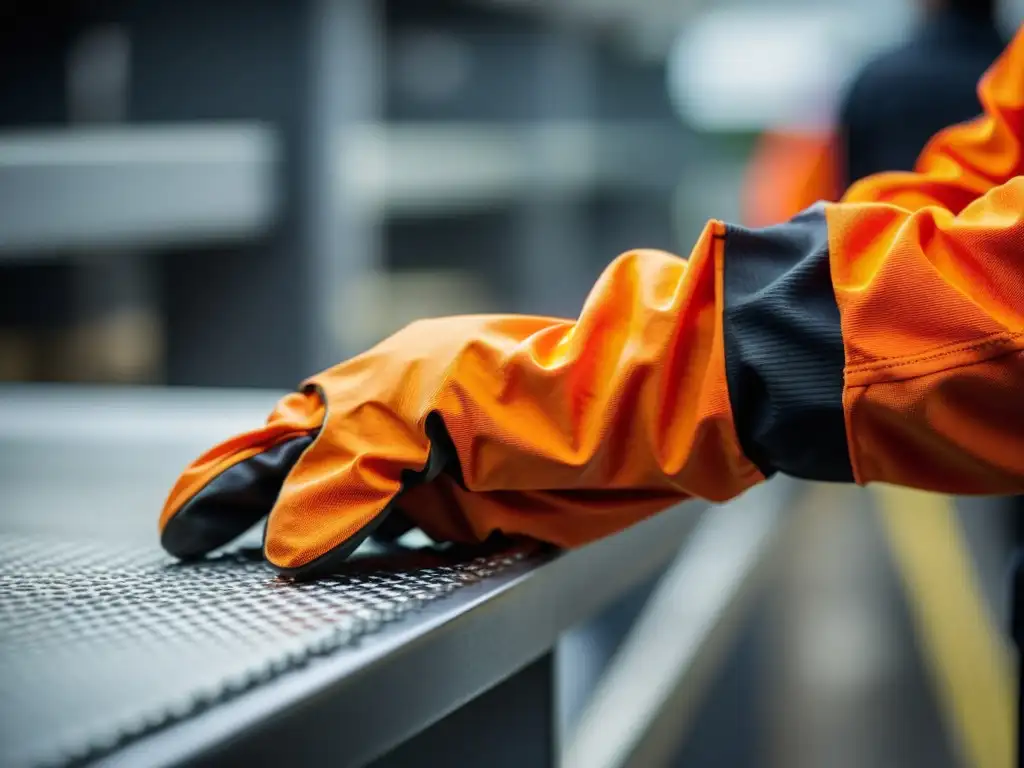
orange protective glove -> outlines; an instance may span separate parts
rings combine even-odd
[[[225,544],[269,514],[264,550],[269,563],[288,576],[312,576],[333,571],[395,507],[435,539],[475,542],[497,532],[573,547],[618,531],[691,495],[724,501],[764,478],[742,454],[734,429],[726,383],[720,291],[721,245],[717,224],[709,224],[689,261],[657,251],[632,251],[613,262],[593,289],[578,321],[524,316],[470,316],[418,321],[364,353],[307,380],[300,391],[284,398],[263,427],[222,443],[196,460],[173,487],[160,519],[163,547],[180,558],[195,558]]]
[[[224,544],[269,513],[264,555],[279,570],[300,577],[330,572],[394,509],[436,538],[476,542],[498,532],[572,547],[609,534],[688,496],[727,500],[774,471],[821,481],[893,483],[954,494],[1024,493],[1024,268],[1024,29],[978,87],[985,117],[936,135],[912,172],[863,179],[837,204],[815,206],[789,221],[756,231],[711,222],[687,260],[654,251],[629,252],[611,265],[592,291],[578,321],[511,316],[453,318],[416,323],[366,353],[316,376],[281,402],[265,426],[214,448],[187,470],[172,491],[161,518],[163,546],[179,557],[196,557]]]

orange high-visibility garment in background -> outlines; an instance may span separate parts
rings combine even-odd
[[[949,493],[1020,493],[1024,491],[1024,191],[1021,147],[1024,107],[1024,33],[1020,33],[979,86],[985,117],[941,133],[927,146],[915,173],[888,174],[859,182],[839,203],[818,205],[777,226],[753,230],[710,221],[687,260],[657,251],[627,252],[604,271],[577,320],[509,315],[458,317],[418,322],[366,352],[317,375],[280,403],[265,425],[210,450],[186,469],[172,490],[160,519],[163,545],[180,558],[196,557],[226,543],[269,513],[264,550],[268,561],[283,573],[304,577],[328,572],[395,509],[434,537],[475,542],[497,531],[572,547],[605,536],[690,496],[727,500],[776,471],[818,480],[897,483]]]
[[[768,130],[758,138],[745,174],[741,192],[741,217],[746,227],[764,227],[784,222],[819,201],[836,201],[841,195],[840,178],[839,142],[834,130],[788,129]]]

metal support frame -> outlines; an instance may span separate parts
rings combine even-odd
[[[172,3],[158,11],[139,12],[140,49],[153,48],[140,62],[135,106],[140,120],[164,122],[177,119],[258,120],[274,125],[280,142],[274,183],[280,190],[274,229],[262,240],[238,247],[192,249],[165,259],[169,347],[168,383],[293,387],[307,375],[358,351],[346,330],[354,325],[345,292],[376,259],[375,223],[367,217],[338,157],[350,152],[361,127],[375,119],[379,85],[374,79],[380,34],[376,4],[367,0],[306,0],[292,4],[251,3],[243,15],[197,3]],[[175,79],[173,58],[186,47],[196,52]]]
[[[249,243],[195,246],[162,251],[163,301],[167,338],[166,383],[193,385],[291,387],[309,371],[307,327],[299,307],[306,307],[309,263],[300,247],[304,213],[295,190],[304,182],[295,161],[308,113],[306,92],[308,41],[305,19],[309,3],[278,4],[264,0],[247,4],[245,13],[199,0],[159,0],[126,10],[135,40],[131,104],[132,123],[145,126],[164,126],[185,121],[223,122],[254,121],[271,127],[277,138],[277,163],[273,169],[274,185],[279,191],[273,228],[264,237]]]
[[[308,40],[308,90],[303,108],[305,116],[299,160],[299,188],[295,190],[300,204],[299,247],[310,263],[305,274],[307,300],[302,308],[308,333],[307,350],[304,356],[308,372],[323,369],[361,351],[351,291],[360,285],[359,275],[377,268],[379,259],[378,223],[370,218],[354,180],[345,171],[348,154],[357,152],[361,130],[377,118],[381,87],[379,81],[381,28],[378,5],[372,0],[308,0],[303,4],[305,16],[304,34]]]
[[[584,168],[593,166],[596,148],[585,143],[559,141],[560,136],[538,131],[533,139],[529,159],[532,183],[516,217],[518,251],[517,258],[520,268],[518,305],[522,311],[535,314],[576,317],[593,279],[587,263],[588,246],[583,206],[577,195],[569,194],[546,181],[544,169],[566,155],[572,157]],[[525,107],[527,120],[541,128],[545,122],[563,119],[590,119],[593,114],[594,75],[593,46],[581,38],[580,31],[567,28],[559,14],[553,14],[538,31],[532,48],[533,73]]]
[[[1,258],[47,260],[56,268],[73,271],[67,252],[111,247],[139,263],[159,297],[167,331],[165,381],[172,384],[285,387],[379,339],[380,322],[362,322],[366,276],[415,260],[418,267],[475,274],[465,284],[487,285],[479,312],[496,309],[573,315],[596,273],[626,244],[667,245],[665,236],[642,237],[640,231],[662,230],[638,190],[665,187],[677,152],[660,109],[638,110],[633,102],[609,109],[600,86],[602,60],[615,55],[574,16],[543,12],[520,13],[459,3],[421,5],[363,0],[310,0],[284,5],[258,0],[241,13],[192,0],[156,0],[143,6],[108,0],[95,18],[125,32],[131,59],[120,126],[30,133],[0,138],[0,204],[9,214],[0,225]],[[446,97],[416,95],[399,74],[425,63],[424,39],[463,70]],[[627,192],[594,204],[594,192],[628,188]],[[595,241],[589,231],[596,220],[602,225]],[[66,55],[51,45],[46,57]],[[656,76],[642,90],[647,100]]]
[[[736,640],[752,596],[761,585],[787,512],[798,492],[795,482],[780,478],[730,504],[710,511],[702,520],[690,541],[662,578],[600,682],[579,723],[568,740],[562,764],[564,768],[617,768],[667,764],[679,747],[728,650]]]
[[[445,765],[473,768],[553,768],[558,765],[554,707],[555,695],[554,654],[550,652],[386,755],[371,763],[367,768],[428,768]]]

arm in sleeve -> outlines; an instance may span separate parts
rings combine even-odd
[[[1024,133],[1024,31],[983,79],[978,92],[986,113],[977,120],[941,131],[925,148],[913,173],[885,173],[855,183],[839,204],[821,206],[772,231],[726,230],[724,252],[724,320],[728,379],[738,433],[745,450],[764,472],[785,471],[811,478],[886,482],[951,493],[1006,494],[1024,491],[1024,225],[1024,185],[1021,144]],[[816,250],[798,232],[800,227],[814,229]]]
[[[619,257],[598,280],[576,320],[508,315],[441,318],[415,323],[362,354],[315,375],[280,403],[264,425],[212,448],[187,467],[171,491],[159,521],[163,546],[180,558],[197,557],[223,545],[269,513],[263,552],[281,572],[303,577],[331,571],[391,513],[399,513],[437,538],[475,541],[499,531],[572,547],[606,536],[691,495],[725,501],[777,471],[822,481],[886,481],[950,492],[1006,493],[1024,491],[1024,179],[1019,178],[1024,86],[1024,32],[980,87],[988,117],[937,137],[916,172],[863,181],[844,202],[813,207],[783,225],[754,230],[710,222],[687,259],[656,251],[635,251]]]

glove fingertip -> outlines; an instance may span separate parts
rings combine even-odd
[[[365,524],[341,543],[324,553],[300,565],[294,566],[286,566],[275,562],[271,549],[273,545],[270,532],[264,544],[264,556],[266,560],[280,576],[297,581],[317,579],[336,574],[343,570],[346,562],[357,549],[388,519],[394,503],[387,505],[381,512],[375,515]]]
[[[269,514],[280,491],[282,483],[299,457],[313,441],[313,435],[301,435],[230,465],[213,478],[164,520],[160,538],[162,547],[171,555],[184,560],[196,559],[231,542]]]

